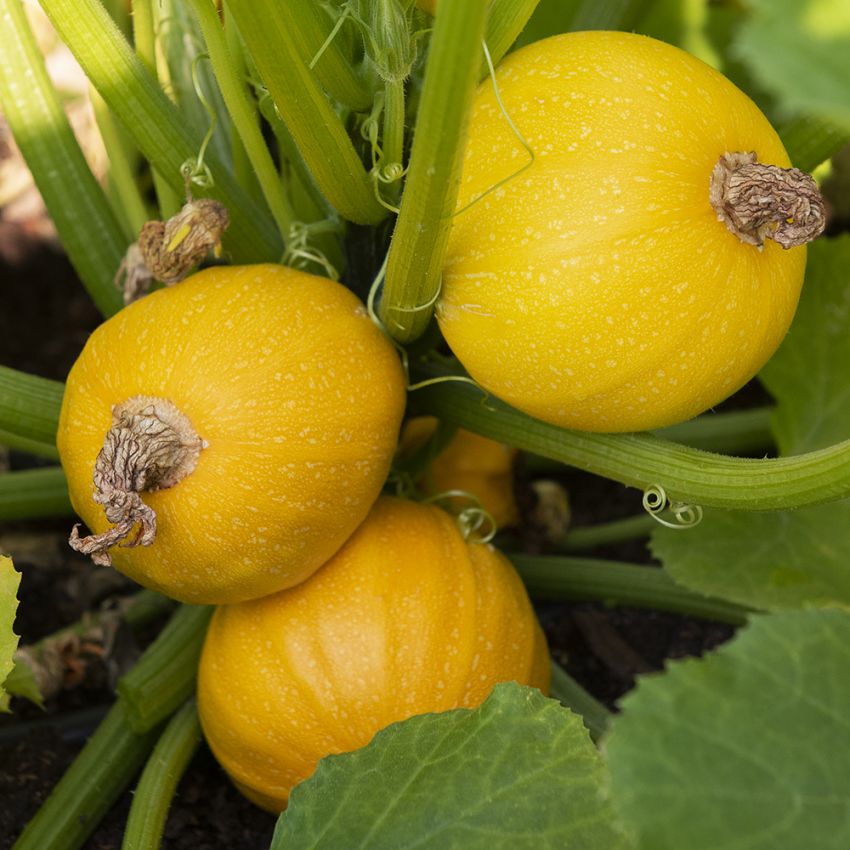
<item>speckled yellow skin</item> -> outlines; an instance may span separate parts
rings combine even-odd
[[[93,501],[92,469],[111,423],[111,407],[136,394],[170,399],[188,418],[198,435],[208,442],[194,471],[174,487],[142,496],[157,514],[157,537],[150,547],[110,549],[116,567],[138,582],[180,600],[195,603],[235,602],[271,593],[302,581],[328,559],[363,520],[382,487],[393,455],[404,404],[405,381],[396,353],[353,294],[332,281],[271,264],[208,269],[127,307],[96,330],[68,376],[57,441],[74,509],[95,533],[109,527],[102,507]]]
[[[723,76],[683,51],[644,36],[611,32],[583,32],[554,37],[528,46],[509,56],[498,68],[498,84],[507,111],[536,154],[532,165],[464,210],[471,201],[520,169],[530,159],[498,108],[490,81],[483,83],[476,96],[456,216],[448,248],[438,318],[446,340],[473,377],[487,389],[528,414],[564,427],[603,432],[651,429],[687,419],[727,397],[760,370],[784,336],[795,311],[805,267],[806,247],[786,250],[769,240],[763,251],[739,241],[718,219],[708,200],[711,169],[724,152],[755,151],[760,162],[786,167],[791,163],[778,137],[755,105]]]
[[[466,545],[450,516],[434,507],[383,497],[345,546],[306,583],[267,598],[218,608],[212,620],[201,657],[198,684],[198,709],[204,733],[213,753],[240,789],[255,802],[275,812],[285,807],[291,787],[312,774],[319,759],[327,755],[364,747],[379,729],[412,715],[479,705],[498,681],[513,680],[549,691],[549,660],[545,640],[518,574],[504,557],[488,545]]]

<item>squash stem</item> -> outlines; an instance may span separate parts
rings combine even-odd
[[[106,196],[89,167],[71,128],[58,95],[47,73],[45,64],[20,0],[0,0],[0,107],[31,172],[71,262],[98,308],[105,315],[112,315],[122,306],[120,293],[113,285],[113,279],[126,247],[125,237],[120,222],[113,212]]]
[[[462,2],[447,2],[439,6],[429,52],[407,177],[396,227],[391,242],[379,315],[388,333],[400,342],[411,342],[423,333],[431,318],[457,197],[466,131],[477,79],[488,3],[484,0],[466,0]]]
[[[385,82],[384,95],[383,127],[382,140],[382,169],[398,170],[396,175],[384,172],[383,177],[388,179],[389,186],[387,190],[391,203],[395,203],[400,195],[401,180],[401,170],[403,166],[405,118],[405,93],[403,81],[394,80]]]
[[[314,16],[306,7],[318,5],[305,0],[281,4],[272,0],[227,0],[227,9],[233,16],[253,60],[283,120],[324,196],[346,219],[363,224],[375,224],[387,215],[375,197],[371,181],[351,141],[341,118],[309,66],[311,59],[304,55],[302,27],[307,27]],[[304,7],[305,17],[295,16],[296,7]]]
[[[0,473],[0,521],[4,521],[59,516],[73,516],[73,510],[69,499],[65,477],[61,467],[49,467]]]
[[[158,741],[145,767],[134,793],[121,848],[125,850],[159,850],[167,815],[178,784],[201,741],[201,729],[194,698],[190,698],[171,719]]]
[[[259,184],[277,225],[285,249],[288,236],[295,220],[295,216],[288,199],[284,194],[281,180],[267,147],[243,82],[237,77],[235,65],[225,38],[225,34],[214,6],[207,0],[190,0],[191,7],[200,25],[217,81],[228,110],[251,163],[259,179]]]
[[[534,419],[487,394],[460,374],[447,381],[447,370],[437,366],[418,367],[413,379],[443,377],[439,384],[424,386],[410,395],[411,415],[431,415],[495,440],[643,490],[661,486],[669,499],[686,504],[740,510],[779,510],[835,501],[850,496],[850,439],[820,450],[779,458],[732,458],[682,446],[646,433],[601,434],[568,430]]]
[[[212,606],[181,605],[136,666],[119,681],[117,688],[121,702],[124,706],[133,729],[142,732],[157,726],[191,696],[194,690],[198,664],[208,623],[213,613]]]
[[[652,432],[657,438],[709,452],[740,457],[756,454],[762,457],[776,445],[771,429],[772,407],[765,406],[746,410],[723,413],[707,413],[685,422]],[[523,464],[524,471],[531,476],[564,472],[564,464],[536,455],[526,455]]]
[[[666,611],[734,625],[743,625],[751,612],[742,606],[691,592],[676,584],[662,568],[594,559],[557,556],[536,556],[517,553],[506,554],[517,569],[533,598],[557,601],[593,601]]]
[[[152,0],[134,0],[132,17],[133,41],[136,55],[153,78],[160,78],[156,47],[156,11]],[[181,206],[181,197],[173,186],[169,185],[165,176],[154,166],[151,171],[160,215],[164,220],[175,213]]]
[[[58,452],[55,445],[56,434],[64,388],[62,383],[0,366],[0,444],[58,461]]]
[[[648,537],[650,532],[657,526],[657,521],[648,514],[644,513],[610,522],[587,526],[570,528],[561,541],[552,541],[552,545],[556,551],[569,552],[585,551],[602,546]]]
[[[62,39],[72,51],[92,83],[130,134],[142,153],[181,197],[186,188],[181,166],[196,158],[202,144],[203,130],[186,124],[184,117],[161,89],[157,80],[135,54],[99,0],[42,0],[42,6]],[[209,149],[205,158],[216,182],[208,194],[225,205],[231,215],[231,224],[224,247],[234,262],[261,262],[279,259],[281,247],[276,228],[267,210],[259,207],[238,184],[227,166]],[[76,217],[84,223],[91,240],[91,228],[86,215],[76,210]],[[121,258],[121,253],[107,275],[109,287]],[[117,302],[121,304],[120,294],[115,291]]]

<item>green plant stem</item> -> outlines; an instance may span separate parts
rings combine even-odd
[[[198,156],[205,128],[189,127],[178,110],[161,90],[157,82],[134,53],[102,5],[96,0],[43,0],[42,6],[59,34],[74,54],[91,82],[130,133],[142,153],[168,181],[181,198],[186,188],[180,166]],[[225,249],[235,262],[273,261],[280,257],[281,245],[274,223],[266,209],[258,208],[212,151],[208,151],[206,159],[216,182],[209,194],[228,208],[232,220],[225,238]]]
[[[533,598],[550,600],[597,601],[613,605],[625,605],[678,613],[715,621],[741,625],[747,621],[748,610],[732,603],[696,594],[677,585],[662,569],[597,559],[526,555],[518,553],[505,553],[516,568]]]
[[[433,312],[432,303],[440,285],[441,271],[457,198],[465,138],[477,77],[487,11],[487,0],[466,0],[462,2],[447,2],[439,6],[429,51],[410,160],[400,211],[391,243],[379,315],[388,333],[400,342],[412,342],[426,329]]]
[[[150,217],[148,209],[137,184],[132,163],[137,153],[128,143],[125,132],[116,123],[111,111],[95,89],[90,87],[90,97],[96,121],[109,157],[109,167],[107,175],[111,201],[115,215],[123,222],[125,237],[128,243],[135,241],[143,225]]]
[[[611,712],[583,688],[556,662],[552,660],[551,665],[552,675],[550,691],[550,695],[563,705],[582,717],[584,724],[594,741],[598,740],[606,730],[611,720]]]
[[[154,0],[133,0],[132,15],[133,42],[136,54],[150,75],[155,78],[159,79],[156,45],[156,33],[157,27]],[[159,214],[164,218],[171,216],[180,208],[180,197],[167,181],[166,177],[157,168],[152,167],[152,176]]]
[[[708,413],[685,422],[654,432],[655,436],[668,441],[712,452],[731,455],[743,455],[753,452],[762,452],[774,446],[771,424],[772,408],[766,406],[747,410],[724,413]]]
[[[113,279],[127,245],[120,222],[114,215],[104,192],[91,172],[68,121],[59,98],[49,78],[20,0],[0,0],[0,107],[31,171],[71,262],[99,310],[105,315],[110,315],[122,307],[122,298],[113,284]]]
[[[0,473],[0,521],[5,521],[57,516],[73,516],[73,510],[69,499],[65,477],[61,467],[50,467],[37,469]]]
[[[133,34],[133,42],[136,54],[147,69],[152,75],[156,75],[156,27],[154,17],[153,0],[134,0],[132,7],[132,13],[131,17]]]
[[[206,630],[213,608],[209,606],[182,605],[135,667],[120,680],[117,687],[121,703],[126,707],[127,715],[133,728],[140,732],[153,728],[171,714],[193,694],[198,663]]]
[[[55,441],[64,388],[62,383],[0,366],[0,444],[57,461],[58,457]]]
[[[228,0],[227,7],[232,14],[252,58],[280,114],[318,186],[328,200],[345,218],[360,224],[375,224],[386,216],[386,212],[375,198],[370,178],[359,158],[340,118],[299,52],[296,33],[301,24],[297,19],[290,20],[281,13],[285,5],[272,0]]]
[[[323,212],[323,217],[338,219],[337,213],[318,189],[306,164],[286,125],[282,120],[270,95],[266,92],[258,99],[258,107],[261,115],[269,125],[278,143],[280,154],[280,159],[286,162],[297,176],[299,184],[309,196],[315,208]],[[295,198],[297,193],[290,184],[287,192],[290,198]],[[303,210],[298,209],[298,220],[303,220]]]
[[[382,165],[387,166],[394,164],[399,166],[403,166],[404,148],[405,110],[405,90],[403,81],[386,81],[384,89],[384,103],[382,145]],[[400,176],[397,181],[390,184],[388,193],[392,202],[395,203],[400,195],[402,181]]]
[[[409,401],[412,415],[431,415],[495,440],[643,490],[661,485],[670,499],[694,505],[743,510],[778,510],[834,501],[850,496],[850,439],[818,451],[788,457],[764,459],[732,458],[682,446],[648,434],[600,434],[571,431],[531,418],[467,383],[445,381],[414,390]],[[414,379],[446,374],[443,369],[420,369]]]
[[[647,537],[656,526],[658,522],[648,514],[644,513],[634,516],[609,522],[589,526],[570,528],[563,539],[554,543],[556,550],[567,552],[584,551],[601,546]]]
[[[260,187],[278,228],[284,247],[295,219],[294,213],[288,199],[284,194],[281,180],[265,142],[254,110],[249,100],[246,87],[236,73],[236,67],[226,41],[224,32],[214,5],[208,0],[190,0],[190,4],[200,25],[217,81],[229,113],[259,180]]]
[[[496,65],[507,52],[525,26],[537,7],[539,0],[494,0],[491,4],[485,34],[485,39],[494,65]],[[489,67],[485,60],[482,64],[479,77],[483,79],[489,76]]]
[[[772,407],[761,407],[748,410],[725,413],[708,413],[688,421],[654,432],[654,436],[689,447],[726,455],[745,456],[755,453],[763,454],[775,444],[771,429]],[[534,455],[525,457],[524,468],[530,474],[546,474],[563,470],[563,464]]]
[[[334,23],[322,5],[314,0],[288,0],[284,3],[278,4],[277,13],[290,31],[296,47],[305,64],[311,67],[319,82],[332,98],[350,109],[357,111],[369,110],[373,97],[340,48],[340,38],[329,39]]]
[[[179,781],[201,741],[201,730],[194,698],[190,699],[172,718],[160,737],[135,789],[122,844],[122,850],[159,850],[168,811]]]
[[[238,83],[246,87],[249,74],[242,40],[234,21],[225,6],[222,10],[225,43],[232,62],[232,71]],[[235,176],[240,185],[247,186],[257,182],[257,178],[249,159],[243,142],[237,131],[231,138],[231,157],[233,164]],[[247,89],[243,89],[251,114],[253,123],[259,125],[260,120],[258,107],[254,98]]]
[[[13,850],[74,850],[82,845],[143,764],[155,741],[158,730],[154,728],[142,734],[133,730],[129,723],[125,706],[119,701],[112,708],[13,846]]]

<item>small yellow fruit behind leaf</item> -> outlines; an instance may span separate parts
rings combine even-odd
[[[131,305],[96,329],[68,377],[57,440],[73,506],[95,535],[71,541],[75,547],[123,571],[138,582],[188,603],[220,603],[255,598],[298,583],[327,561],[366,516],[385,481],[395,447],[405,399],[405,380],[396,352],[351,292],[330,280],[272,264],[208,269]],[[143,438],[149,440],[147,466],[141,462]]]
[[[273,812],[284,808],[292,787],[312,774],[320,757],[364,747],[381,728],[414,715],[479,705],[497,682],[511,680],[548,690],[550,670],[546,642],[520,579],[506,558],[490,546],[466,544],[451,517],[439,508],[383,497],[345,546],[306,583],[260,600],[217,608],[208,632],[199,669],[198,710],[209,747],[239,788],[251,799]]]
[[[430,463],[419,484],[430,497],[451,491],[462,491],[478,498],[484,510],[488,512],[499,529],[509,526],[519,521],[519,513],[514,494],[513,467],[517,453],[517,449],[459,428],[450,441]],[[402,430],[399,450],[404,454],[409,454],[422,447],[435,431],[438,423],[435,417],[417,417],[407,421]],[[469,507],[468,501],[459,500],[460,507]]]

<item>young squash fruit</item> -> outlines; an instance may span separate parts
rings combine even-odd
[[[101,563],[110,563],[143,585],[192,604],[233,602],[265,595],[300,582],[326,561],[365,518],[385,481],[396,443],[405,400],[405,379],[396,353],[353,294],[337,283],[278,265],[210,268],[128,306],[95,330],[68,376],[57,441],[72,503],[94,536],[80,540],[74,529],[71,544]]]
[[[216,758],[243,793],[259,805],[276,812],[285,807],[291,788],[312,774],[322,756],[361,748],[383,727],[417,714],[479,705],[498,681],[513,680],[548,691],[550,666],[546,642],[521,581],[511,564],[491,546],[466,544],[450,515],[434,507],[382,496],[366,520],[340,551],[307,582],[266,598],[217,608],[210,625],[201,657],[198,681],[198,710],[204,734]]]
[[[497,69],[497,84],[506,111],[534,153],[533,161],[499,106],[490,80],[481,84],[473,107],[456,215],[448,246],[437,319],[449,345],[474,379],[489,391],[528,414],[564,427],[603,432],[651,429],[687,419],[729,396],[758,371],[783,339],[796,309],[806,261],[805,243],[824,229],[823,205],[813,180],[790,165],[781,141],[759,109],[723,75],[679,49],[644,36],[615,32],[576,32],[533,43],[507,57]]]
[[[432,459],[418,484],[426,495],[433,496],[455,492],[467,493],[476,498],[498,528],[510,526],[519,521],[519,512],[514,492],[513,467],[518,451],[514,448],[463,429],[458,429],[447,444]],[[423,448],[436,431],[439,421],[433,417],[422,416],[407,420],[402,428],[399,449],[402,456],[409,456]],[[469,506],[470,500],[460,496],[453,501],[461,507]]]

